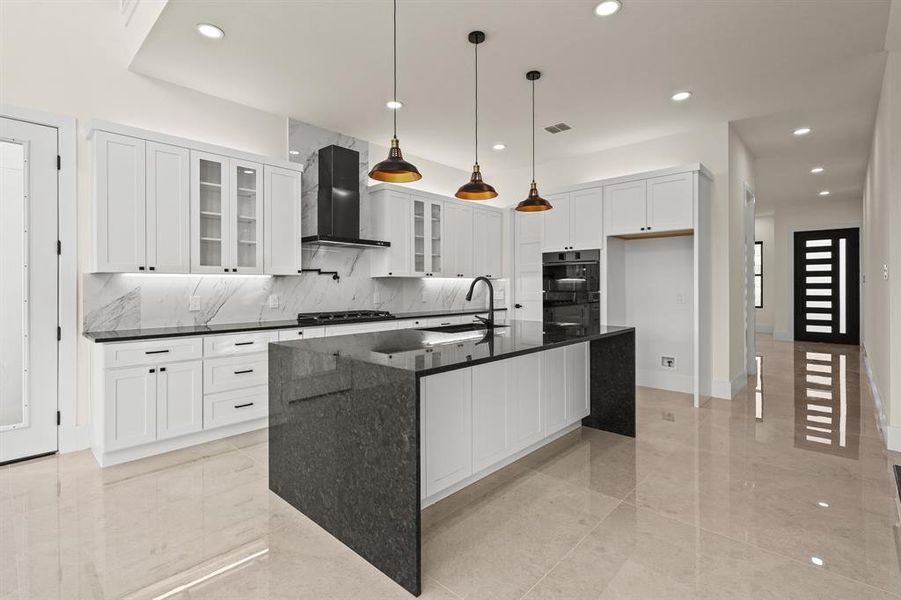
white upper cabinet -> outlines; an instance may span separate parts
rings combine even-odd
[[[189,152],[184,148],[148,141],[146,145],[146,254],[147,270],[165,273],[188,273],[190,269],[190,169]]]
[[[263,273],[263,252],[262,244],[263,236],[262,165],[207,153],[192,151],[192,220],[194,231],[193,235],[192,272],[203,273]]]
[[[300,273],[301,263],[301,172],[266,165],[263,169],[264,175],[264,195],[265,247],[264,256],[266,273],[276,275],[287,275]]]
[[[693,230],[694,173],[689,172],[609,185],[604,188],[605,218],[605,235],[651,235],[658,233]]]
[[[431,199],[414,193],[411,196],[413,215],[413,274],[417,276],[441,276],[445,273],[443,269],[444,249],[444,201]]]
[[[605,229],[606,235],[614,235],[629,234],[644,231],[646,226],[646,210],[647,184],[646,180],[638,180],[606,186],[604,190],[604,203],[606,208],[605,221]]]
[[[445,230],[446,236],[444,244],[445,263],[443,273],[447,277],[471,277],[474,271],[473,256],[473,207],[451,202],[445,202],[444,206],[445,214]]]
[[[503,212],[481,208],[474,208],[473,215],[472,238],[474,275],[488,277],[489,279],[502,277],[503,263]]]
[[[688,230],[693,229],[693,213],[694,177],[692,173],[681,173],[675,175],[652,178],[647,181],[647,207],[648,217],[647,226],[649,231],[665,231]]]
[[[131,137],[98,131],[93,137],[94,184],[93,195],[94,217],[94,272],[137,272],[146,270],[146,250],[145,239],[146,217],[145,158],[146,141]]]
[[[371,273],[373,277],[406,277],[413,276],[412,266],[413,262],[413,212],[410,193],[386,187],[370,191],[370,225],[373,239],[389,241],[390,247],[383,249],[375,249],[370,253]]]
[[[573,250],[598,249],[602,247],[603,235],[603,204],[601,187],[573,192],[547,196],[553,208],[544,214],[543,252],[551,252]]]
[[[546,252],[569,250],[571,238],[571,203],[569,194],[559,194],[546,197],[554,208],[543,213],[543,245],[542,250]]]

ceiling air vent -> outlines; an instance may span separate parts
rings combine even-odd
[[[551,134],[555,134],[572,129],[568,124],[562,122],[543,128]]]

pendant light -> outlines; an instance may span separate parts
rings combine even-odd
[[[485,34],[481,31],[474,31],[468,34],[468,40],[473,44],[475,52],[475,161],[470,181],[459,188],[455,195],[458,198],[465,200],[487,200],[499,196],[491,185],[483,182],[478,161],[478,45],[485,41]]]
[[[538,71],[533,70],[526,73],[526,79],[532,82],[532,178],[530,190],[527,198],[519,203],[514,210],[521,212],[536,212],[549,210],[553,208],[551,204],[540,196],[537,189],[537,185],[535,181],[535,81],[539,79],[542,74]]]
[[[394,183],[406,183],[416,181],[422,178],[417,168],[410,163],[404,160],[397,137],[397,116],[398,108],[393,108],[394,127],[391,145],[387,159],[375,165],[369,173],[369,177],[375,180]],[[397,0],[393,2],[393,17],[394,83],[393,106],[398,107],[397,98]]]

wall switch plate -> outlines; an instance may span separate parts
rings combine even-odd
[[[278,295],[274,294],[270,294],[268,298],[268,305],[270,309],[279,309],[279,299]]]
[[[196,312],[201,310],[201,297],[196,295],[189,296],[189,311]]]
[[[883,276],[884,280],[888,280],[889,279],[888,266],[887,264],[883,264]]]
[[[676,361],[675,357],[661,356],[661,367],[668,369],[676,369]]]
[[[680,305],[684,305],[685,303],[685,295],[682,293],[678,293],[676,297],[676,303]]]

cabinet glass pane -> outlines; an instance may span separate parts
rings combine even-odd
[[[413,201],[414,215],[414,272],[425,272],[425,250],[424,246],[425,240],[425,209],[424,202],[420,201]]]
[[[439,204],[431,204],[431,272],[442,272],[442,258],[441,253],[442,245],[441,234],[442,230],[441,223],[442,216],[441,212],[442,206]]]
[[[257,226],[258,186],[257,188],[258,174],[256,169],[238,166],[236,174],[237,188],[237,267],[256,267],[256,261],[257,253],[256,248],[258,241],[256,237]]]
[[[223,165],[218,162],[201,159],[199,163],[200,180],[199,185],[199,195],[200,199],[199,216],[200,241],[199,264],[203,266],[222,266],[223,213],[224,199],[222,181]]]

